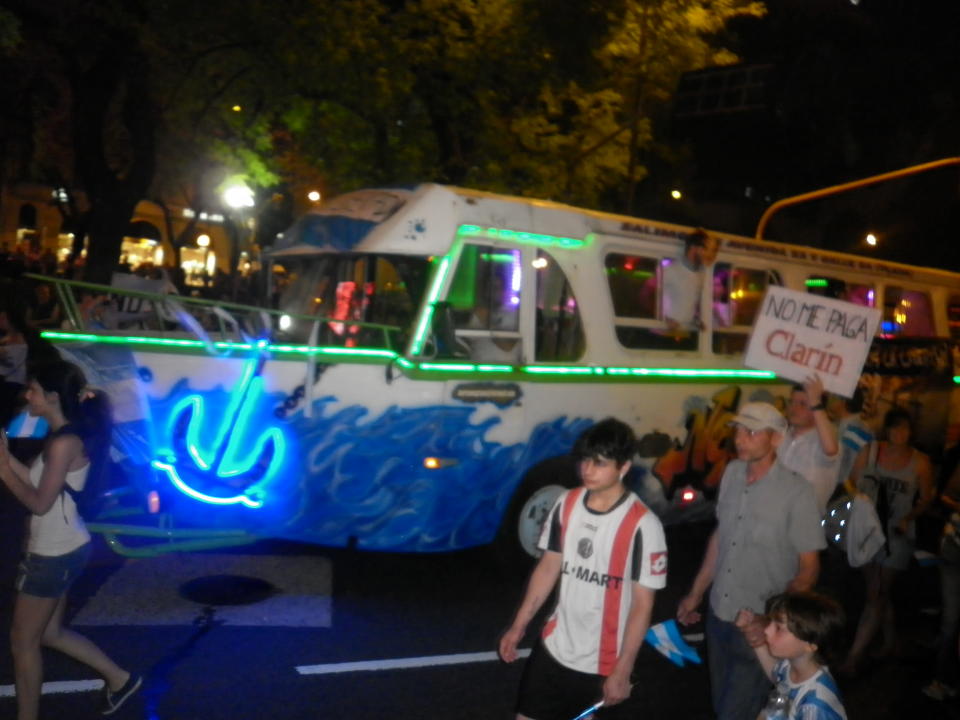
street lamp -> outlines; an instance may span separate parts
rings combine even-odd
[[[223,191],[223,198],[225,203],[230,207],[236,210],[254,207],[255,204],[254,193],[244,182],[228,185]]]
[[[872,233],[868,233],[865,238],[866,244],[872,247],[876,246],[878,241],[876,235]]]
[[[310,202],[315,203],[319,202],[322,196],[319,191],[314,190],[307,193],[307,197]]]
[[[254,191],[241,180],[231,182],[225,186],[222,192],[222,197],[225,204],[233,210],[239,222],[231,222],[232,231],[232,250],[230,260],[230,272],[232,276],[232,283],[231,298],[236,301],[238,288],[238,273],[241,256],[241,241],[245,241],[246,245],[253,236],[251,223],[246,216],[245,211],[255,207]],[[249,232],[248,237],[243,236]],[[243,226],[243,232],[239,228]]]

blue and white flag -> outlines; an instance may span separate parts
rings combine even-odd
[[[49,426],[44,418],[37,416],[31,416],[27,411],[23,411],[12,419],[7,428],[7,436],[13,438],[43,438],[49,433]]]
[[[862,448],[873,440],[874,437],[870,430],[851,423],[844,430],[840,442],[851,450],[854,454],[859,453]]]
[[[673,619],[651,626],[646,633],[645,641],[672,662],[680,667],[684,667],[684,660],[698,665],[702,662],[696,650],[687,644],[681,635],[675,620]]]

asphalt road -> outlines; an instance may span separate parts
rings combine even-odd
[[[366,718],[510,718],[521,664],[506,666],[493,658],[494,646],[523,591],[524,574],[502,571],[484,550],[432,556],[372,554],[327,550],[286,543],[267,543],[229,553],[196,554],[127,562],[100,548],[72,594],[70,613],[76,625],[123,665],[146,674],[145,688],[116,717],[196,720]],[[931,640],[937,619],[920,611],[936,598],[930,570],[915,569],[901,590],[905,591],[903,651],[897,659],[873,664],[863,678],[844,686],[850,718],[959,718],[958,704],[938,705],[922,697],[917,690],[928,675],[932,651],[921,643]],[[638,660],[639,682],[630,701],[638,718],[711,718],[707,674],[702,666],[677,667],[646,647]],[[91,671],[51,651],[46,656],[47,692],[42,701],[42,718],[96,718]],[[654,620],[668,619],[696,569],[708,528],[702,526],[668,531],[671,559],[667,589],[658,594]],[[21,514],[0,496],[0,623],[9,626]],[[11,660],[6,646],[0,648],[0,718],[14,717]],[[858,578],[838,574],[830,580],[856,602]],[[260,580],[243,584],[226,582],[223,575]]]

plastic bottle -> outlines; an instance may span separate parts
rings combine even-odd
[[[790,699],[787,693],[776,687],[771,693],[762,714],[763,720],[788,720],[790,709]]]

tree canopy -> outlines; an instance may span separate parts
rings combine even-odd
[[[64,204],[63,211],[90,240],[90,265],[96,279],[104,279],[115,263],[121,238],[137,201],[148,197],[207,209],[219,203],[214,192],[226,176],[240,173],[267,198],[278,189],[296,195],[311,186],[328,195],[362,186],[437,181],[600,207],[621,208],[645,175],[648,158],[662,151],[661,128],[678,77],[687,70],[737,61],[724,29],[731,18],[763,14],[763,4],[746,0],[594,0],[572,3],[532,0],[238,0],[232,2],[55,0],[39,5],[26,0],[6,0],[0,15],[0,66],[4,95],[15,100],[0,115],[4,127],[14,131],[16,153],[6,152],[3,178],[30,178],[83,193],[87,205]]]

